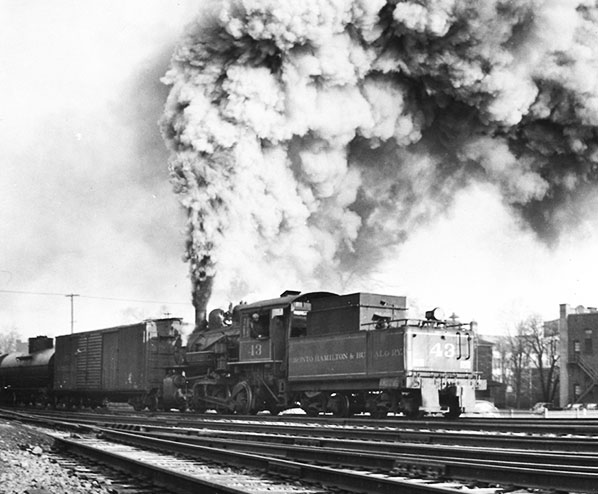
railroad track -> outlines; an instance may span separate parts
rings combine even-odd
[[[69,414],[44,411],[35,413],[40,418],[46,418],[96,426],[126,430],[162,431],[166,427],[193,431],[199,428],[213,435],[219,434],[223,437],[241,437],[248,434],[273,433],[280,435],[282,441],[291,429],[295,435],[301,435],[308,438],[319,437],[359,440],[373,442],[399,443],[403,442],[492,448],[497,449],[527,449],[531,451],[551,450],[598,454],[598,441],[593,435],[556,434],[532,427],[518,432],[495,431],[493,427],[489,429],[480,425],[474,430],[467,426],[462,429],[449,429],[428,427],[426,421],[420,426],[416,423],[388,425],[369,422],[367,426],[359,423],[298,421],[293,416],[283,420],[270,421],[253,417],[228,417],[214,416],[184,417],[174,414],[161,414],[157,416],[143,415]]]
[[[71,417],[75,415],[81,419],[99,420],[101,416],[106,423],[126,418],[129,423],[136,421],[142,423],[153,420],[183,426],[193,426],[200,422],[229,422],[239,421],[243,423],[266,424],[270,427],[280,423],[285,424],[291,422],[303,425],[342,427],[405,429],[452,431],[474,431],[501,432],[513,434],[534,434],[598,436],[598,416],[594,418],[546,418],[542,416],[518,417],[484,417],[474,418],[468,417],[452,420],[436,417],[415,420],[402,417],[394,417],[383,419],[373,419],[369,417],[335,418],[330,416],[310,417],[303,415],[291,415],[273,416],[269,415],[233,416],[210,414],[200,414],[173,412],[135,412],[127,410],[99,409],[93,412],[80,412],[53,410],[43,410],[44,415]],[[24,413],[32,410],[22,409]]]
[[[516,448],[505,449],[505,442],[494,451],[488,447],[487,440],[493,436],[428,431],[427,439],[406,443],[405,434],[415,434],[416,431],[383,430],[372,428],[367,430],[356,427],[327,426],[291,423],[294,434],[289,434],[289,425],[279,421],[273,434],[274,423],[244,423],[240,420],[224,419],[195,421],[195,428],[168,427],[156,425],[154,421],[135,417],[129,425],[125,423],[124,417],[109,421],[103,416],[94,424],[91,418],[85,417],[86,424],[78,427],[96,428],[98,423],[120,430],[103,430],[103,438],[126,443],[131,447],[167,451],[171,454],[182,454],[192,457],[210,458],[216,462],[234,463],[243,468],[253,468],[274,475],[285,474],[354,492],[396,492],[400,486],[410,492],[457,492],[465,492],[463,482],[482,492],[503,492],[493,484],[507,485],[568,492],[594,492],[598,476],[598,466],[595,459],[598,451],[597,441],[592,438],[578,438],[592,454],[576,455],[560,451],[552,454],[538,442],[532,447],[533,438],[515,437],[519,445],[524,438],[529,441],[529,451]],[[463,443],[475,439],[477,443],[466,447]],[[563,442],[574,442],[572,438],[558,438]],[[434,445],[428,444],[431,438],[441,442]],[[462,484],[445,483],[447,478]],[[256,425],[261,425],[262,432],[256,432]],[[485,482],[482,488],[477,481]]]
[[[253,454],[282,458],[305,464],[313,463],[363,469],[369,472],[390,476],[396,475],[419,476],[436,479],[448,479],[472,482],[479,481],[488,484],[498,483],[539,489],[584,492],[595,492],[598,479],[598,462],[594,455],[559,454],[513,450],[489,450],[485,448],[460,448],[415,444],[369,443],[365,449],[362,442],[341,441],[336,444],[329,441],[330,446],[326,447],[309,444],[281,444],[277,442],[246,441],[173,434],[162,435],[158,438],[154,435],[115,431],[106,431],[103,436],[115,440],[143,446],[168,448],[172,452],[193,456],[197,455],[204,456],[213,450],[244,451]],[[371,450],[377,446],[377,453]],[[387,492],[377,490],[367,492]]]
[[[115,493],[140,494],[165,494],[164,489],[150,482],[146,479],[139,477],[132,477],[116,470],[109,468],[105,465],[88,457],[79,456],[66,450],[60,451],[48,452],[47,455],[57,464],[84,482],[88,484],[90,488],[108,484],[111,491]]]

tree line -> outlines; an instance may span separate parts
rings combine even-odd
[[[504,387],[504,405],[519,408],[530,406],[535,402],[541,402],[554,403],[558,395],[559,379],[559,351],[558,328],[550,324],[545,324],[539,316],[534,315],[519,323],[513,332],[498,338],[494,345],[494,355],[499,359],[495,362],[496,380],[502,383]]]
[[[16,351],[17,345],[17,341],[21,339],[19,332],[14,328],[7,328],[0,330],[0,354],[10,353]]]

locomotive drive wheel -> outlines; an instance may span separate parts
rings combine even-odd
[[[207,409],[204,399],[206,395],[206,390],[204,384],[195,384],[193,387],[193,396],[191,404],[191,409],[198,413],[204,413]]]
[[[225,386],[221,385],[208,385],[206,389],[207,398],[216,403],[210,404],[209,400],[206,408],[216,410],[217,413],[222,414],[228,414],[232,412],[230,405],[230,393],[229,389]]]
[[[225,404],[229,402],[229,395],[227,387],[210,384],[195,384],[193,390],[192,409],[198,413],[204,413],[207,409],[212,409],[221,414],[226,414],[231,412],[230,408]]]
[[[233,388],[231,395],[234,406],[235,413],[242,415],[256,414],[254,395],[253,391],[250,386],[245,380],[236,384]]]

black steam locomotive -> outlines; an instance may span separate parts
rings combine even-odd
[[[426,413],[442,413],[453,418],[474,407],[476,389],[485,389],[485,382],[475,370],[475,334],[470,326],[441,320],[434,311],[427,313],[425,321],[406,318],[406,298],[368,293],[338,295],[326,292],[299,293],[288,291],[275,299],[239,305],[228,311],[218,309],[211,312],[207,324],[195,329],[183,347],[180,330],[181,320],[176,318],[150,320],[143,323],[56,337],[56,349],[49,348],[48,339],[32,339],[29,354],[0,356],[0,398],[5,402],[38,402],[61,406],[99,406],[109,401],[127,401],[137,409],[215,410],[221,413],[252,414],[266,409],[272,413],[299,406],[308,414],[330,413],[340,417],[365,412],[380,418],[391,412],[414,416]]]

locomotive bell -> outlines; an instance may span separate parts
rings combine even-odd
[[[437,307],[433,309],[425,312],[425,316],[427,320],[436,321],[443,321],[445,320],[445,316],[444,312],[441,308]]]
[[[225,324],[225,312],[221,309],[213,309],[209,314],[209,329],[212,330],[217,329],[221,329]]]

